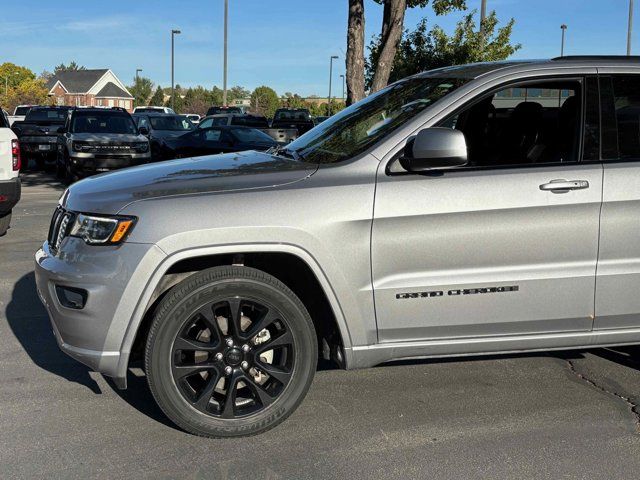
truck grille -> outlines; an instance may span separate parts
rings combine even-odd
[[[63,239],[68,236],[69,233],[75,219],[75,214],[68,212],[60,206],[54,212],[51,222],[48,237],[48,243],[50,248],[54,253],[58,249]]]

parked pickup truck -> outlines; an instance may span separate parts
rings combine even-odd
[[[208,128],[214,126],[238,126],[254,128],[262,131],[281,144],[287,144],[296,139],[299,135],[297,128],[271,128],[267,119],[263,116],[244,114],[239,114],[231,113],[229,114],[220,114],[212,115],[202,118],[198,124],[198,128]]]
[[[19,105],[15,107],[13,114],[8,116],[9,124],[10,128],[14,122],[19,121],[24,121],[26,114],[34,105]]]
[[[289,128],[293,129],[294,128],[298,130],[298,135],[302,135],[313,128],[315,125],[308,109],[297,109],[283,108],[276,110],[271,125],[272,128]]]
[[[36,285],[51,317],[57,341],[64,351],[125,387],[131,359],[142,358],[150,391],[168,418],[190,433],[220,437],[260,433],[280,423],[300,405],[315,374],[319,355],[349,370],[405,359],[588,348],[640,344],[640,62],[637,57],[602,56],[482,63],[428,71],[399,81],[336,114],[289,145],[262,152],[245,152],[169,161],[105,175],[69,187],[55,212],[49,236],[35,256]],[[379,388],[412,388],[412,384],[384,385]]]
[[[21,184],[19,176],[19,172],[21,167],[21,155],[19,142],[15,134],[9,127],[8,119],[5,114],[0,114],[0,237],[4,236],[9,228],[12,215],[12,210],[19,200],[21,195]]]
[[[26,168],[30,159],[34,159],[38,168],[42,170],[47,162],[55,164],[57,153],[57,145],[58,129],[64,125],[69,112],[74,107],[60,106],[56,106],[42,107],[39,106],[30,108],[27,113],[24,121],[17,121],[12,124],[12,129],[19,138],[23,156]]]

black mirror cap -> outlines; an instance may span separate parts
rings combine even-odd
[[[435,169],[442,169],[459,167],[467,165],[468,161],[466,143],[464,135],[461,131],[448,128],[434,127],[422,130],[406,144],[404,156],[400,158],[400,164],[406,171],[417,172]]]
[[[141,135],[148,135],[149,133],[149,132],[148,128],[143,126],[144,127],[140,127],[139,130],[138,130]]]

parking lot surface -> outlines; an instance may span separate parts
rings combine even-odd
[[[23,177],[23,197],[15,210],[11,230],[0,241],[0,478],[267,478],[405,479],[543,478],[610,479],[637,478],[640,474],[640,428],[635,406],[640,400],[640,354],[631,349],[599,350],[548,354],[411,362],[359,371],[320,369],[304,403],[285,423],[260,436],[242,439],[212,440],[195,437],[176,429],[156,407],[140,370],[130,373],[129,390],[119,392],[111,383],[58,351],[47,316],[36,295],[33,273],[33,254],[45,238],[52,211],[63,188],[48,174],[27,173]]]

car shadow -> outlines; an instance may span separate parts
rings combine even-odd
[[[41,171],[30,169],[21,170],[20,174],[20,178],[23,188],[26,187],[44,185],[51,187],[55,189],[63,190],[65,186],[56,176],[51,167],[47,167],[46,171]]]
[[[102,393],[97,383],[89,375],[90,369],[69,357],[60,350],[53,334],[47,312],[37,295],[34,272],[30,272],[19,279],[14,286],[11,299],[5,311],[8,324],[18,341],[34,363],[39,367],[71,382],[77,383],[86,387],[96,394]]]

